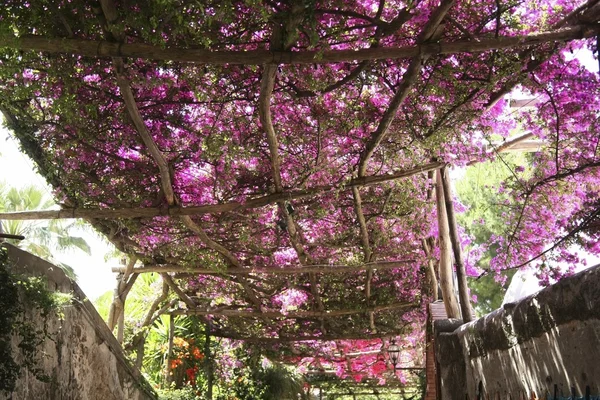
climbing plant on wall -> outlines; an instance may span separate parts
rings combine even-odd
[[[70,303],[72,297],[68,294],[48,291],[46,280],[39,277],[18,276],[10,273],[7,249],[0,245],[0,321],[1,325],[0,332],[0,391],[9,393],[13,391],[17,380],[24,369],[37,379],[43,381],[51,380],[39,366],[42,357],[40,345],[53,338],[48,330],[48,318],[60,318],[62,307]]]

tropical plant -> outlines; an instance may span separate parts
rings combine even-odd
[[[477,275],[471,278],[469,286],[476,299],[475,308],[480,315],[488,313],[498,308],[501,304],[506,290],[506,286],[515,271],[511,270],[494,272],[490,270],[490,262],[496,255],[498,247],[493,241],[493,237],[502,235],[507,226],[503,218],[511,204],[509,197],[501,190],[502,183],[511,175],[518,165],[527,164],[526,156],[522,154],[503,155],[499,160],[477,164],[467,169],[464,176],[456,184],[457,195],[465,207],[465,212],[458,214],[458,220],[465,231],[473,240],[471,246],[477,246],[480,250],[476,261]]]
[[[57,259],[55,254],[77,249],[89,255],[91,254],[90,247],[84,238],[71,234],[75,230],[83,226],[78,221],[67,223],[61,220],[51,220],[49,221],[0,221],[0,230],[7,234],[25,236],[25,240],[5,239],[10,243],[22,248],[60,267],[72,278],[76,277],[73,268]],[[32,185],[21,188],[10,188],[0,182],[0,212],[10,212],[46,210],[51,208],[56,204],[44,190]]]

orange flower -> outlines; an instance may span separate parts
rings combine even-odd
[[[194,347],[192,351],[192,353],[193,357],[197,360],[200,360],[204,358],[204,356],[197,347]]]
[[[178,337],[174,337],[173,341],[174,345],[179,347],[183,347],[187,348],[189,344],[188,343],[185,339]]]
[[[186,369],[186,374],[188,378],[188,381],[193,385],[195,385],[195,377],[198,370],[197,366],[193,368],[190,368]]]

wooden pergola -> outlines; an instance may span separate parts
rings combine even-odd
[[[280,36],[297,28],[303,10],[292,7],[287,19],[272,26],[271,48],[242,51],[159,46],[132,40],[123,29],[123,13],[112,0],[100,0],[101,8],[95,10],[100,35],[54,37],[49,34],[14,36],[0,36],[0,47],[36,55],[51,63],[55,58],[67,63],[99,63],[107,68],[115,84],[111,95],[123,106],[126,124],[136,132],[140,153],[148,154],[140,174],[155,170],[155,176],[141,176],[156,184],[150,194],[159,198],[155,201],[124,201],[112,203],[66,190],[61,210],[0,213],[0,220],[83,218],[89,221],[130,258],[128,265],[112,269],[120,275],[108,326],[120,326],[118,337],[122,339],[124,302],[139,273],[160,273],[164,287],[150,306],[142,326],[151,325],[161,314],[212,317],[211,335],[264,344],[363,339],[383,339],[403,335],[408,331],[402,317],[423,308],[422,298],[436,299],[439,280],[448,316],[469,321],[472,316],[446,164],[425,153],[420,164],[385,168],[377,174],[370,166],[389,147],[396,116],[411,93],[427,84],[422,75],[429,62],[443,56],[512,50],[517,73],[503,77],[502,84],[489,93],[485,87],[454,104],[429,127],[429,135],[435,135],[456,114],[463,118],[474,98],[485,93],[486,105],[471,120],[490,110],[529,73],[558,50],[558,43],[600,35],[597,1],[590,1],[553,25],[548,31],[521,36],[481,35],[465,30],[460,38],[449,39],[442,34],[455,0],[443,0],[408,46],[371,45],[358,50],[296,50]],[[183,200],[174,175],[179,160],[164,152],[147,122],[158,117],[147,112],[149,99],[139,99],[139,82],[133,82],[132,74],[140,71],[135,60],[141,60],[147,68],[202,66],[261,66],[255,104],[263,138],[263,148],[270,171],[269,184],[237,201],[235,194],[210,204],[192,204]],[[356,79],[370,63],[385,61],[406,62],[406,67],[387,106],[365,143],[353,173],[325,183],[288,186],[282,164],[282,139],[272,113],[274,92],[278,91],[278,68],[284,66],[350,64],[350,72],[339,83],[340,87]],[[401,218],[385,208],[407,181],[415,181],[427,195],[438,219],[439,237],[423,235],[420,249],[426,257],[380,258],[375,229],[371,224],[376,206],[386,222]],[[55,127],[60,133],[52,144],[43,141],[38,133],[46,124],[15,99],[0,100],[0,107],[6,122],[54,188],[69,188],[75,177],[59,170],[60,137],[67,138],[65,127]],[[349,263],[325,262],[317,256],[319,245],[306,239],[304,222],[292,205],[307,207],[334,193],[344,208],[353,213],[352,235],[321,246],[353,254]],[[284,237],[298,262],[294,265],[253,265],[246,261],[244,249],[238,246],[240,232],[226,230],[254,224],[255,213],[270,207],[279,215]],[[190,238],[203,249],[197,258],[165,242],[151,252],[133,237],[142,230],[161,230],[165,224],[182,243]],[[266,307],[272,297],[290,285],[310,292],[310,307],[286,312]],[[405,278],[408,285],[415,284],[403,272],[420,264],[426,276],[413,299],[402,299],[386,291],[385,284]],[[226,292],[236,294],[232,304],[214,304],[202,292],[202,284],[190,284],[191,279],[219,279]],[[489,148],[490,153],[539,146],[527,135]],[[110,186],[101,179],[102,171],[77,171],[81,178],[110,192]],[[95,142],[84,136],[74,139],[84,150],[102,154],[103,138]],[[113,154],[106,159],[115,165],[134,161],[120,160]],[[281,322],[292,319],[301,330],[290,329]],[[453,283],[453,263],[456,267],[458,298]],[[434,257],[434,247],[440,248],[439,260]],[[174,293],[178,301],[173,301],[168,293]],[[264,247],[275,251],[278,245]]]

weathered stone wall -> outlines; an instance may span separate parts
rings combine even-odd
[[[47,321],[50,340],[46,340],[40,348],[39,366],[50,379],[47,383],[39,381],[34,375],[23,368],[15,390],[11,395],[3,396],[0,392],[0,399],[25,400],[33,399],[90,400],[121,400],[125,399],[144,400],[156,399],[155,395],[139,372],[130,365],[124,355],[121,347],[100,316],[79,287],[66,276],[61,269],[15,247],[4,245],[8,248],[9,268],[12,274],[41,276],[46,277],[50,290],[73,294],[73,303],[63,309],[63,319],[53,316]],[[45,322],[37,310],[26,310],[26,316],[41,328]],[[15,361],[19,362],[19,352],[15,351]],[[13,342],[15,350],[17,342]]]
[[[559,282],[515,304],[508,304],[483,318],[464,325],[450,321],[440,321],[434,325],[436,337],[436,353],[441,379],[441,395],[443,400],[478,399],[480,381],[485,398],[517,399],[552,398],[556,385],[560,396],[569,397],[572,386],[580,397],[585,394],[586,386],[590,387],[591,395],[600,395],[600,265]]]

